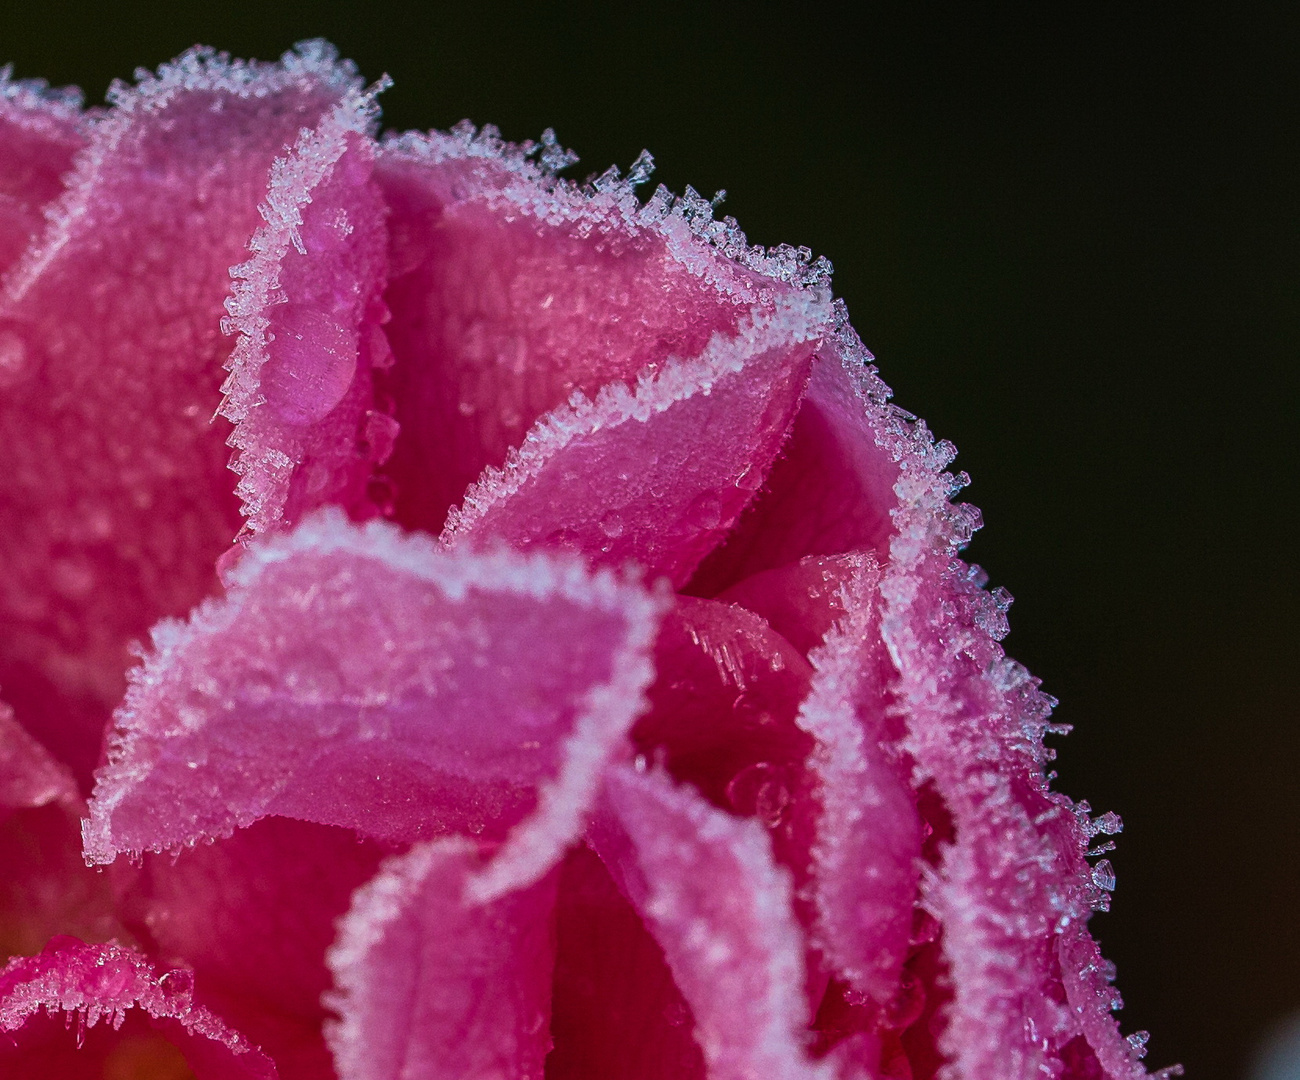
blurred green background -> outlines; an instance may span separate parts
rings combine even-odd
[[[197,41],[270,60],[300,37],[328,36],[372,78],[387,71],[397,83],[382,99],[389,127],[444,127],[465,116],[522,140],[550,126],[583,157],[578,176],[651,150],[669,187],[728,192],[725,206],[757,242],[806,244],[835,263],[837,287],[899,401],[957,444],[987,524],[968,553],[1017,596],[1007,648],[1042,677],[1076,732],[1061,745],[1061,788],[1123,815],[1115,909],[1092,924],[1119,970],[1126,1030],[1151,1029],[1151,1066],[1182,1060],[1193,1078],[1244,1076],[1249,1049],[1270,1025],[1300,1006],[1300,711],[1296,707],[1297,493],[1293,467],[1300,318],[1298,219],[1300,7],[1166,4],[860,3],[854,12],[828,6],[521,5],[303,1],[292,4],[2,4],[0,58],[19,74],[81,85],[96,103],[111,79],[168,59]]]

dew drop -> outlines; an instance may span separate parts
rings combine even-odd
[[[602,517],[600,524],[601,531],[607,538],[616,539],[624,533],[624,522],[622,517],[617,511],[611,511]]]

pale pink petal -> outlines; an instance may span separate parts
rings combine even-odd
[[[592,400],[576,393],[569,403],[542,418],[500,470],[490,466],[449,516],[442,540],[449,545],[503,539],[516,546],[541,545],[574,549],[603,563],[619,564],[633,559],[680,586],[725,534],[758,489],[787,432],[804,387],[813,352],[827,327],[828,307],[812,292],[779,301],[771,315],[756,311],[733,338],[716,335],[697,358],[670,361],[641,373],[634,391],[620,381],[608,385]]]
[[[899,754],[887,715],[887,664],[879,634],[878,565],[866,554],[843,590],[847,612],[809,657],[816,673],[797,720],[817,741],[810,759],[819,805],[812,877],[817,916],[814,939],[837,975],[845,979],[853,990],[884,1009],[897,997],[902,966],[908,955],[921,858],[921,821],[909,783],[910,764]]]
[[[860,391],[855,380],[875,376],[865,349],[855,360],[858,371],[846,370],[838,352],[827,345],[813,365],[808,389],[788,440],[761,493],[724,544],[707,559],[687,589],[695,595],[713,596],[741,578],[815,555],[832,555],[863,549],[885,556],[893,530],[891,512],[898,501],[893,490],[899,468],[890,451],[879,444],[864,420]],[[842,302],[836,302],[836,317],[843,327],[848,324]]]
[[[695,1032],[712,1080],[812,1080],[833,1075],[829,1066],[810,1061],[804,1050],[810,1016],[804,993],[804,943],[792,912],[790,879],[774,862],[768,837],[756,822],[737,819],[714,808],[689,787],[677,787],[661,772],[638,772],[623,765],[610,770],[606,786],[608,807],[617,826],[597,833],[596,846],[663,949],[676,982],[694,1014]]]
[[[375,879],[358,891],[328,957],[337,987],[328,1000],[341,1019],[326,1030],[341,1080],[463,1080],[542,1080],[546,1055],[550,1047],[550,998],[555,945],[553,923],[557,873],[485,903],[471,898],[471,882],[482,875],[485,858],[475,843],[460,837],[422,843],[387,863]]]
[[[1108,1078],[1129,1080],[1132,1054],[1115,1027],[1089,1022],[1081,999],[1089,996],[1109,1010],[1112,994],[1104,979],[1079,981],[1079,972],[1062,968],[1063,958],[1074,964],[1079,951],[1063,947],[1084,925],[1091,911],[1108,906],[1109,865],[1092,869],[1084,858],[1093,835],[1120,827],[1112,814],[1090,822],[1086,807],[1050,790],[1044,735],[1061,730],[1048,723],[1054,700],[1039,690],[1039,682],[1001,651],[1009,596],[985,592],[982,572],[956,558],[980,523],[977,509],[949,501],[967,480],[944,471],[955,454],[950,444],[935,441],[923,424],[893,408],[853,330],[842,320],[835,342],[865,417],[864,435],[900,464],[893,537],[882,585],[882,634],[899,674],[896,696],[908,729],[902,746],[914,763],[928,824],[946,820],[948,834],[926,851],[935,865],[923,891],[925,905],[941,922],[943,963],[953,996],[938,1016],[937,1047],[950,1061],[955,1075],[1027,1080],[1057,1073],[1065,1058],[1080,1062],[1079,1041]]]
[[[320,998],[331,982],[324,955],[334,936],[334,922],[347,911],[353,891],[374,876],[384,853],[376,844],[362,841],[350,830],[270,817],[213,844],[201,844],[177,857],[147,854],[138,870],[120,861],[112,867],[118,910],[127,925],[152,955],[193,967],[205,1002],[270,1054],[285,1078],[333,1080],[332,1064],[321,1030],[325,1014]]]
[[[597,856],[585,844],[570,852],[561,866],[557,907],[557,954],[553,988],[551,1029],[554,1045],[546,1063],[546,1080],[665,1080],[705,1080],[705,1065],[694,1035],[694,1017],[673,978],[661,948],[627,899],[621,894]]]
[[[0,159],[0,278],[19,257],[42,229],[44,208],[62,192],[62,179],[83,143],[81,96],[75,89],[50,90],[44,82],[32,80],[13,81],[9,67],[0,69],[0,146],[5,147]],[[0,329],[0,388],[7,386],[6,334]]]
[[[113,945],[88,945],[67,937],[53,940],[39,956],[16,958],[0,974],[0,1076],[7,1080],[53,1077],[171,1075],[187,1066],[198,1080],[274,1080],[278,1073],[269,1058],[193,999],[193,975],[186,968],[158,973],[142,955]]]
[[[7,278],[0,303],[9,379],[0,402],[0,500],[6,507],[0,590],[0,682],[22,723],[86,781],[99,753],[102,728],[123,691],[130,644],[161,616],[181,614],[216,586],[213,564],[239,527],[222,426],[211,423],[228,346],[219,328],[230,265],[239,261],[256,226],[268,168],[283,146],[353,85],[354,75],[323,46],[310,46],[273,65],[242,64],[196,49],[133,88],[115,87],[110,112],[96,124],[43,237]]]
[[[489,891],[542,875],[577,833],[606,761],[622,748],[652,672],[649,656],[662,602],[637,584],[606,571],[593,574],[573,557],[449,554],[380,522],[357,527],[329,512],[286,535],[257,544],[236,568],[228,596],[198,608],[188,624],[164,624],[119,713],[108,765],[100,771],[85,834],[88,858],[108,863],[120,852],[174,848],[276,815],[350,827],[381,840],[405,841],[456,831],[509,841],[480,887]]]
[[[715,332],[733,336],[751,309],[770,310],[775,298],[824,281],[830,270],[823,260],[810,265],[807,251],[752,249],[732,221],[714,222],[711,206],[692,191],[677,200],[662,188],[642,207],[633,189],[651,170],[645,154],[625,182],[612,169],[588,189],[555,178],[554,171],[576,161],[545,135],[542,146],[504,144],[494,129],[460,125],[449,134],[407,135],[386,140],[377,173],[390,205],[392,283],[385,295],[394,317],[387,329],[397,361],[390,384],[402,430],[386,473],[396,487],[397,520],[408,527],[438,532],[448,509],[488,465],[500,466],[541,416],[563,405],[576,390],[590,397],[615,380],[631,384],[643,371],[654,373],[671,357],[697,357]]]
[[[373,371],[392,362],[380,324],[387,316],[380,297],[386,278],[386,236],[380,192],[372,179],[375,145],[369,137],[377,118],[374,92],[348,94],[312,131],[304,131],[290,155],[275,162],[262,214],[267,223],[250,242],[254,258],[231,271],[236,280],[227,328],[241,335],[231,359],[222,414],[237,424],[231,440],[248,529],[262,533],[280,522],[293,525],[307,512],[326,504],[342,505],[359,515],[370,506],[366,491],[372,468],[390,452],[397,422],[374,408]]]

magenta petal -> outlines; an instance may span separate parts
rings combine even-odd
[[[0,822],[13,810],[45,806],[50,803],[75,803],[79,798],[74,780],[66,768],[55,759],[17,723],[10,708],[0,702]]]
[[[274,164],[263,215],[267,223],[252,239],[253,259],[231,271],[236,279],[228,326],[240,333],[223,390],[229,395],[221,413],[238,424],[230,442],[237,450],[234,466],[249,530],[264,532],[281,520],[293,525],[308,511],[332,503],[361,514],[368,505],[365,490],[372,468],[390,452],[397,422],[374,409],[373,370],[392,362],[380,323],[387,316],[380,297],[387,274],[383,203],[373,179],[374,143],[369,137],[378,116],[372,93],[351,93],[312,131],[302,133],[292,153]]]
[[[378,877],[358,891],[328,957],[337,987],[328,1000],[341,1019],[326,1030],[341,1080],[462,1080],[542,1080],[545,1056],[550,1048],[550,998],[555,945],[553,923],[557,873],[483,904],[470,897],[471,882],[483,874],[483,858],[476,844],[461,837],[421,843],[385,864]]]
[[[380,522],[357,528],[330,512],[252,549],[238,565],[228,597],[202,605],[186,625],[167,623],[155,630],[155,650],[133,679],[91,806],[85,834],[88,858],[108,863],[120,852],[173,848],[275,815],[346,826],[380,839],[403,842],[457,830],[509,842],[481,886],[487,891],[544,873],[581,829],[581,817],[598,788],[600,772],[641,710],[661,600],[607,571],[592,574],[573,557],[449,554]]]
[[[282,147],[352,85],[353,75],[323,46],[310,46],[273,65],[238,64],[203,50],[192,51],[133,88],[115,88],[112,109],[96,125],[43,238],[7,279],[0,303],[8,383],[0,400],[0,501],[6,508],[0,592],[0,683],[23,724],[86,780],[96,762],[104,723],[123,691],[129,644],[161,616],[181,614],[214,588],[214,563],[240,523],[221,428],[211,423],[228,346],[219,330],[230,265],[239,261],[256,226],[268,168]]]
[[[378,173],[390,206],[392,282],[386,296],[394,318],[387,330],[397,360],[390,383],[402,429],[387,475],[396,483],[398,521],[433,533],[442,528],[446,511],[487,466],[501,466],[541,416],[562,406],[576,390],[591,397],[612,381],[634,382],[643,370],[656,371],[670,357],[697,357],[717,331],[731,337],[752,307],[770,310],[774,298],[795,291],[795,283],[824,280],[825,270],[786,250],[770,254],[750,249],[737,229],[713,221],[710,206],[693,193],[675,201],[663,188],[643,207],[632,190],[648,171],[648,157],[639,162],[637,178],[619,182],[614,169],[591,188],[580,189],[553,174],[576,159],[559,149],[548,132],[543,146],[503,144],[494,129],[459,125],[451,134],[406,135],[385,141]]]
[[[332,1068],[320,1027],[326,1016],[320,998],[331,982],[324,955],[334,936],[334,922],[347,911],[353,891],[374,876],[383,855],[382,849],[347,830],[276,817],[262,820],[213,845],[201,844],[175,858],[147,854],[138,870],[120,862],[113,867],[119,912],[152,954],[192,966],[207,1003],[273,1057],[284,1079],[333,1078]]]
[[[62,192],[62,180],[83,140],[80,94],[74,90],[50,90],[43,82],[11,80],[8,69],[0,69],[0,143],[5,149],[0,159],[0,277],[8,270],[38,234],[43,224],[43,209]],[[5,331],[0,330],[0,388],[7,387],[9,366]]]
[[[600,859],[584,844],[571,851],[561,865],[557,906],[557,956],[553,989],[551,1030],[555,1045],[546,1061],[546,1080],[665,1080],[705,1080],[705,1065],[693,1036],[694,1020],[660,948],[629,901],[620,893]]]
[[[733,340],[718,334],[694,360],[673,360],[641,374],[634,392],[619,381],[606,386],[593,401],[577,393],[568,404],[542,418],[500,470],[490,466],[449,516],[443,539],[446,544],[502,539],[520,547],[536,543],[573,549],[610,565],[634,560],[680,585],[726,533],[760,485],[785,436],[801,396],[814,349],[827,324],[828,308],[811,292],[779,302],[771,316],[756,311]]]
[[[41,955],[14,959],[0,974],[0,1078],[22,1080],[38,1076],[68,1078],[164,1074],[188,1065],[198,1080],[273,1080],[278,1075],[272,1062],[243,1037],[193,1000],[193,975],[186,968],[157,974],[145,958],[130,950],[110,945],[86,945],[73,938],[54,939]]]
[[[767,836],[756,822],[737,819],[712,807],[689,787],[677,787],[661,773],[640,773],[622,765],[609,771],[606,790],[608,803],[617,827],[597,837],[597,847],[665,952],[671,971],[694,1015],[696,1036],[708,1065],[710,1080],[813,1080],[831,1075],[829,1068],[810,1061],[803,1050],[809,1014],[804,994],[804,944],[792,912],[789,876],[775,865]]]
[[[1095,877],[1085,858],[1093,834],[1119,829],[1114,817],[1089,822],[1086,808],[1049,789],[1044,741],[1054,700],[1039,690],[1039,681],[1001,651],[1009,596],[983,591],[983,573],[956,557],[980,523],[976,508],[950,501],[966,480],[944,471],[955,454],[950,444],[935,441],[924,425],[893,409],[851,330],[837,338],[846,371],[860,379],[860,397],[880,444],[900,465],[895,531],[882,585],[882,635],[898,670],[897,702],[908,729],[902,745],[940,801],[954,836],[936,850],[938,866],[924,888],[924,904],[942,923],[942,945],[952,991],[938,1045],[957,1075],[1025,1080],[1058,1073],[1065,1058],[1078,1058],[1079,1040],[1102,1040],[1086,1052],[1102,1063],[1132,1060],[1116,1028],[1091,1022],[1067,997],[1079,993],[1079,972],[1061,967],[1078,961],[1081,950],[1064,946],[1094,911],[1109,904],[1103,874]],[[1126,1080],[1130,1072],[1103,1065],[1106,1076]]]
[[[788,440],[762,491],[724,544],[707,559],[688,588],[695,595],[714,595],[742,578],[810,556],[831,555],[866,549],[885,555],[893,529],[891,512],[897,502],[893,489],[900,470],[888,450],[877,444],[875,432],[867,422],[862,385],[878,383],[865,350],[854,362],[858,371],[847,370],[837,351],[828,345],[814,362],[807,391]],[[836,336],[852,334],[842,302],[835,302]]]
[[[879,636],[878,587],[881,572],[869,555],[863,557],[844,590],[847,612],[809,658],[816,672],[809,695],[799,711],[799,725],[817,740],[810,759],[820,806],[814,849],[813,888],[817,913],[815,939],[832,968],[858,993],[885,1007],[895,997],[911,934],[921,858],[921,820],[908,783],[908,767],[897,752],[887,719],[884,673],[887,663]]]

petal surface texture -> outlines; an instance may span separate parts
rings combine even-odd
[[[9,383],[0,399],[0,499],[8,509],[0,554],[7,568],[0,590],[0,681],[21,722],[87,781],[98,757],[103,726],[123,691],[129,644],[162,615],[180,615],[215,587],[214,562],[239,528],[222,427],[209,422],[219,401],[220,368],[231,347],[220,332],[221,302],[229,290],[229,266],[239,261],[256,226],[268,168],[302,124],[311,124],[355,79],[323,45],[288,54],[279,65],[244,64],[201,50],[192,51],[133,88],[115,88],[110,111],[94,128],[42,237],[6,278],[0,309]]]
[[[790,879],[773,862],[769,840],[758,823],[737,819],[712,807],[689,787],[677,787],[662,773],[641,773],[624,766],[610,771],[607,799],[622,834],[598,845],[662,948],[677,983],[694,1014],[695,1032],[712,1080],[746,1080],[759,1076],[776,1080],[814,1080],[832,1075],[828,1067],[811,1062],[802,1050],[809,1013],[803,990],[803,944],[790,907]]]
[[[277,1072],[271,1060],[193,999],[193,974],[184,968],[158,974],[143,955],[112,945],[86,945],[73,938],[59,938],[37,956],[14,959],[0,974],[0,1034],[0,1078],[20,1080],[41,1076],[83,1080],[120,1076],[192,1076],[197,1080],[276,1080]]]
[[[252,239],[253,259],[231,271],[237,279],[227,325],[241,335],[231,360],[222,414],[238,424],[231,440],[237,451],[233,467],[241,478],[237,489],[251,530],[263,533],[282,521],[293,525],[308,511],[332,503],[362,514],[372,465],[391,449],[397,423],[374,409],[373,371],[392,362],[380,324],[387,315],[380,298],[386,276],[384,207],[372,176],[376,146],[367,136],[376,123],[377,109],[373,92],[349,95],[272,168],[269,196],[261,211],[267,223]]]
[[[581,816],[594,798],[604,764],[620,747],[642,704],[661,601],[607,571],[593,574],[572,556],[453,555],[379,522],[358,528],[332,512],[257,547],[240,562],[229,596],[201,607],[187,625],[166,624],[155,633],[155,651],[138,673],[119,717],[108,766],[100,772],[85,835],[89,859],[107,862],[121,852],[173,848],[275,815],[344,826],[378,839],[400,843],[455,831],[508,842],[491,869],[497,887],[544,873],[581,829]]]
[[[634,384],[659,372],[669,358],[698,358],[715,333],[731,338],[754,313],[771,313],[778,298],[824,281],[829,267],[789,248],[770,252],[750,248],[740,230],[713,221],[710,205],[691,192],[677,200],[661,187],[643,207],[633,189],[649,172],[647,155],[625,181],[612,170],[588,188],[557,179],[554,172],[577,159],[561,150],[548,132],[541,146],[504,144],[494,129],[461,125],[448,134],[408,135],[386,139],[377,174],[390,206],[390,284],[385,297],[394,317],[387,330],[396,359],[389,384],[401,430],[387,474],[395,486],[397,519],[408,527],[438,532],[448,511],[488,466],[501,467],[541,417],[563,406],[576,391],[591,399],[610,383]]]
[[[801,294],[743,322],[735,339],[716,334],[701,354],[692,360],[669,360],[658,369],[643,372],[633,390],[620,381],[609,385],[592,400],[580,395],[541,419],[501,469],[490,468],[467,492],[462,506],[450,514],[443,541],[453,546],[468,540],[502,539],[523,548],[536,543],[573,549],[615,566],[632,558],[679,586],[685,583],[701,560],[721,540],[762,483],[795,414],[819,335],[826,328],[829,309],[812,294]]]
[[[555,951],[553,926],[556,874],[482,904],[469,896],[468,885],[481,872],[482,856],[474,842],[461,838],[447,838],[415,845],[409,852],[388,862],[377,877],[357,893],[329,958],[337,986],[330,999],[341,1019],[328,1030],[340,1080],[462,1080],[542,1080],[545,1057],[550,1048],[550,1000]]]

